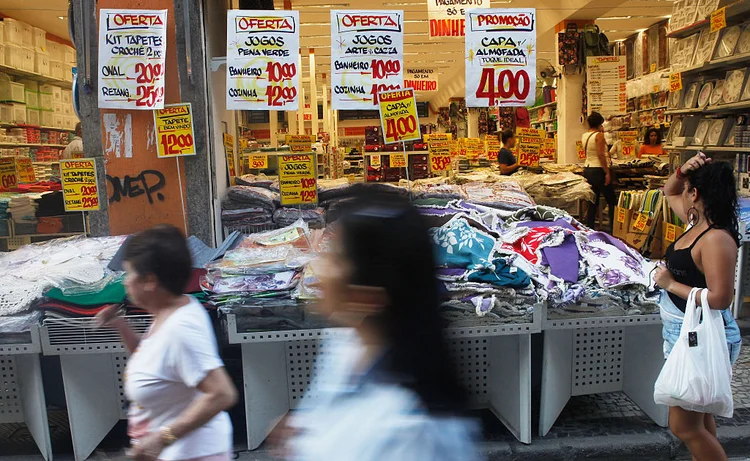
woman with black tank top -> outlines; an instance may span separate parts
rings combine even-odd
[[[708,289],[708,301],[712,309],[722,310],[731,363],[735,362],[739,355],[741,340],[739,329],[729,309],[734,293],[734,278],[739,240],[737,213],[737,199],[733,169],[728,163],[713,162],[702,153],[698,153],[674,173],[665,184],[664,191],[670,206],[683,222],[689,222],[689,229],[676,241],[669,246],[665,254],[666,266],[658,269],[655,276],[656,283],[662,290],[660,304],[663,323],[664,353],[666,358],[678,339],[688,296],[693,288]],[[670,429],[689,449],[695,461],[720,461],[728,459],[716,436],[716,426],[713,415],[690,411],[677,407],[670,407],[669,416]]]

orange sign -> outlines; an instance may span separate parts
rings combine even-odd
[[[640,232],[642,232],[646,229],[648,221],[648,214],[643,213],[639,213],[633,225],[634,229]]]
[[[625,215],[626,217],[625,209],[621,208],[617,208],[617,221],[620,223],[624,223],[625,221]]]

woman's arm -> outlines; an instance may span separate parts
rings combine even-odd
[[[190,405],[185,410],[170,427],[173,436],[179,439],[207,423],[222,411],[229,409],[236,403],[238,398],[237,391],[224,367],[212,371],[196,386],[203,394]]]
[[[511,165],[503,164],[499,164],[499,167],[501,174],[505,175],[514,173],[514,172],[518,170],[519,166],[518,162],[515,163]]]
[[[701,167],[707,163],[711,163],[711,158],[706,157],[704,153],[700,152],[690,159],[671,175],[665,184],[663,191],[666,196],[669,205],[683,222],[688,222],[687,212],[684,208],[681,196],[684,188],[684,183],[686,179],[684,175]]]
[[[609,169],[610,164],[607,153],[607,147],[603,132],[600,132],[595,135],[595,139],[597,151],[597,155],[599,159],[601,165],[605,172],[605,185],[609,185],[611,181],[610,168]]]
[[[140,343],[141,337],[136,333],[132,329],[126,320],[119,315],[120,305],[112,305],[99,312],[96,316],[96,323],[99,328],[107,327],[115,329],[119,334],[122,341],[129,352],[133,353]]]

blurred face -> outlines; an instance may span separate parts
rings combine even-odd
[[[658,137],[658,133],[654,132],[651,132],[649,135],[649,142],[651,145],[655,145],[658,144],[659,140]]]
[[[515,136],[513,137],[512,137],[508,140],[507,145],[508,148],[511,149],[515,148],[516,144],[516,140]]]
[[[124,281],[124,284],[128,298],[136,305],[140,307],[145,308],[149,305],[149,301],[156,290],[157,284],[152,276],[143,276],[137,273],[129,261],[125,261],[123,265],[126,273]]]

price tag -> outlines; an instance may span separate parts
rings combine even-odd
[[[431,168],[433,172],[438,171],[447,171],[451,169],[451,159],[450,155],[432,155],[431,153],[430,158]]]
[[[412,88],[381,92],[378,96],[381,122],[384,135],[384,140],[386,144],[401,142],[420,140],[421,136],[414,92]]]
[[[617,221],[620,223],[624,223],[626,214],[625,209],[621,208],[618,208],[617,211]]]
[[[389,166],[392,168],[404,168],[407,166],[406,161],[404,154],[390,154],[389,159]]]
[[[650,66],[650,72],[652,73],[656,72],[657,68],[657,64],[656,63],[652,63]]]
[[[93,157],[73,160],[64,160],[60,161],[61,180],[63,192],[65,211],[72,212],[99,210],[99,200],[97,180],[96,163]]]
[[[670,74],[669,81],[670,88],[670,92],[676,92],[683,89],[683,85],[680,71],[676,73]]]
[[[586,160],[586,153],[584,150],[584,146],[582,142],[580,141],[576,141],[576,146],[578,159],[581,160]]]
[[[619,138],[621,142],[622,148],[622,152],[623,156],[628,157],[634,156],[636,153],[637,140],[638,132],[634,131],[624,131],[619,133]]]
[[[646,229],[649,218],[647,214],[643,213],[639,213],[635,222],[633,225],[634,229],[640,232],[642,232]]]
[[[532,167],[538,167],[539,163],[539,154],[533,152],[521,151],[519,154],[519,165],[523,166]]]
[[[154,116],[157,140],[157,154],[159,158],[163,158],[196,155],[194,144],[194,134],[191,107],[190,103],[166,105],[163,109],[154,110]]]
[[[285,138],[286,143],[290,148],[291,152],[310,152],[312,149],[312,145],[316,140],[315,135],[286,135]]]
[[[282,205],[292,205],[317,203],[318,199],[317,192],[317,181],[315,173],[315,155],[311,154],[299,154],[297,155],[283,155],[279,156],[279,182]]]
[[[255,154],[248,157],[248,164],[250,169],[268,169],[268,155]]]
[[[381,155],[377,154],[379,155],[374,155],[370,156],[370,167],[375,168],[380,168],[382,164],[382,162]]]
[[[653,91],[654,93],[658,93],[660,90],[660,89],[659,85],[654,85],[653,87]]]
[[[35,173],[31,159],[28,157],[16,157],[16,167],[18,178],[19,183],[36,183]]]
[[[712,12],[710,16],[710,32],[712,33],[721,30],[727,26],[726,17],[726,7],[722,7]]]
[[[677,230],[676,226],[672,224],[666,223],[665,236],[665,240],[670,242],[674,242],[676,238],[676,234]]]
[[[14,157],[4,157],[0,159],[0,190],[7,191],[17,187],[18,183],[18,178],[15,159]]]

